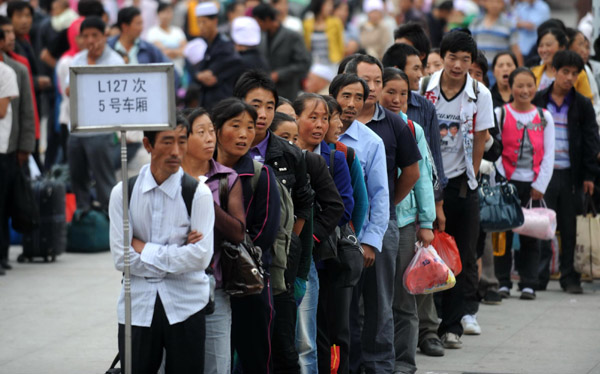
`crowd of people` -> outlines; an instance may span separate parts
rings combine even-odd
[[[23,1],[0,2],[0,192],[1,274],[8,269],[8,202],[11,182],[32,155],[40,170],[67,163],[78,209],[87,210],[95,203],[110,216],[110,245],[116,269],[123,272],[125,250],[131,256],[132,364],[134,373],[308,373],[416,373],[416,349],[429,356],[443,356],[445,350],[462,348],[461,336],[486,333],[476,319],[480,303],[497,305],[514,293],[512,282],[518,273],[519,299],[534,300],[549,285],[551,260],[560,260],[560,286],[567,293],[582,293],[581,275],[575,271],[576,215],[582,212],[584,199],[592,199],[600,174],[600,63],[592,59],[591,43],[600,58],[600,41],[551,17],[544,0],[485,0],[385,1],[291,0],[214,2],[137,0]],[[69,70],[70,66],[144,64],[173,62],[178,107],[176,127],[168,131],[128,133],[128,156],[133,160],[129,188],[130,248],[123,248],[122,185],[116,179],[119,151],[114,133],[69,133]],[[513,183],[523,207],[541,201],[556,212],[561,250],[558,256],[549,241],[507,232],[495,236],[480,229],[480,178]],[[415,244],[427,248],[439,232],[448,232],[456,241],[463,267],[453,288],[433,294],[413,295],[403,286],[403,276],[415,253]],[[262,290],[241,296],[225,287],[232,279],[224,266],[227,246],[260,247],[264,284]],[[124,292],[118,300],[119,358],[124,361]]]

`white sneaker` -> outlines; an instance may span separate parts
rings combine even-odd
[[[461,322],[464,332],[465,335],[480,335],[481,333],[481,328],[477,321],[476,316],[477,315],[466,315],[462,317]]]
[[[460,341],[460,337],[456,334],[448,332],[442,335],[441,340],[445,348],[450,349],[458,349],[462,348],[462,342]]]

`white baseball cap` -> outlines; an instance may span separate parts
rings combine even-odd
[[[202,2],[197,5],[195,9],[195,13],[197,17],[204,16],[212,16],[217,15],[219,14],[219,10],[216,4],[212,1],[205,1],[207,2]]]
[[[363,3],[363,10],[366,14],[372,11],[379,11],[383,12],[385,10],[385,6],[383,1],[381,0],[365,0]]]
[[[183,53],[185,58],[193,65],[198,63],[203,60],[207,47],[206,41],[201,38],[196,38],[186,44],[185,48]]]
[[[261,38],[261,30],[257,22],[254,18],[250,17],[242,16],[244,17],[238,17],[233,20],[231,28],[231,36],[235,44],[239,45],[252,47],[260,44]]]

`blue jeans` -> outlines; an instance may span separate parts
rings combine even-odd
[[[313,260],[311,259],[310,269],[308,275],[308,279],[306,293],[301,303],[298,308],[298,319],[296,329],[296,347],[299,357],[300,365],[302,374],[318,374],[317,347],[316,342],[317,328],[317,324],[316,320],[319,290],[319,283],[317,271]]]
[[[206,316],[206,330],[204,374],[229,374],[231,371],[231,324],[232,318],[230,300],[229,296],[221,289],[215,289],[215,309],[214,313]]]

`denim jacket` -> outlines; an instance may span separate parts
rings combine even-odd
[[[432,229],[436,216],[434,192],[433,188],[432,167],[433,162],[430,151],[428,150],[427,141],[422,127],[416,123],[413,122],[415,129],[415,134],[418,147],[422,157],[418,162],[420,177],[408,196],[398,204],[396,206],[397,223],[399,227],[403,227],[414,222],[418,219],[420,226],[424,228]],[[407,123],[407,116],[401,112],[399,114]],[[398,168],[398,176],[402,173]]]

